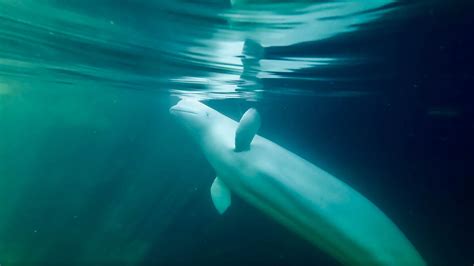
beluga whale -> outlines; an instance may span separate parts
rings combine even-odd
[[[423,259],[412,244],[395,224],[377,207],[365,197],[342,181],[306,160],[271,141],[257,134],[261,123],[261,118],[256,108],[249,109],[238,122],[222,114],[199,101],[183,99],[170,108],[170,112],[182,126],[189,131],[216,172],[216,176],[210,188],[212,201],[218,213],[223,214],[230,208],[234,194],[239,197],[328,254],[343,265],[396,265],[417,266],[426,265]]]

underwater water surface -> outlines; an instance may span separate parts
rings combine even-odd
[[[197,99],[237,121],[250,106],[258,109],[263,122],[258,133],[326,170],[361,193],[381,209],[402,231],[429,265],[471,265],[474,261],[474,247],[472,179],[474,175],[474,98],[473,9],[471,4],[458,1],[219,1],[215,0],[143,1],[69,1],[41,0],[5,1],[0,2],[0,265],[339,265],[337,261],[236,196],[225,215],[219,215],[213,206],[209,190],[216,173],[196,143],[169,113],[169,108],[181,99]]]

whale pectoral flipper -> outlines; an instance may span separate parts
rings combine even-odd
[[[245,112],[240,121],[235,135],[235,151],[238,152],[248,150],[250,149],[250,145],[253,139],[260,127],[261,123],[260,116],[256,109],[252,108]]]
[[[218,178],[220,177],[216,177],[211,186],[210,190],[213,203],[219,214],[223,214],[231,204],[231,195],[230,191],[226,185]]]

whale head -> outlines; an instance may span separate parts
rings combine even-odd
[[[198,101],[185,99],[180,101],[175,105],[170,108],[170,113],[176,118],[178,122],[182,124],[189,130],[194,134],[204,133],[210,130],[215,123],[219,117],[219,113],[213,109]]]

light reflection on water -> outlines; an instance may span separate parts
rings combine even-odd
[[[189,95],[202,98],[238,98],[257,99],[267,92],[290,94],[308,94],[322,95],[316,88],[298,88],[286,86],[268,88],[262,85],[262,80],[289,79],[335,82],[334,77],[315,74],[310,76],[296,77],[290,74],[306,69],[314,70],[337,66],[343,67],[368,58],[343,55],[337,56],[324,54],[268,56],[266,51],[272,47],[291,46],[307,43],[314,43],[364,29],[371,23],[383,23],[383,15],[400,9],[400,5],[393,5],[392,0],[365,1],[331,1],[325,2],[293,1],[273,3],[262,1],[258,4],[235,0],[231,3],[212,1],[197,3],[193,1],[123,1],[118,5],[111,1],[96,3],[76,1],[27,1],[0,1],[0,76],[3,83],[29,78],[62,84],[79,84],[90,81],[106,86],[145,90],[161,90],[177,95]],[[338,95],[332,91],[329,95]]]
[[[161,260],[184,257],[186,241],[169,244],[166,234],[178,234],[192,222],[182,218],[191,213],[207,224],[206,214],[216,214],[209,206],[208,184],[214,174],[200,154],[174,126],[167,109],[178,100],[167,95],[205,99],[243,98],[248,101],[271,100],[257,104],[234,101],[210,101],[239,119],[247,106],[260,105],[267,114],[267,133],[274,133],[276,143],[302,143],[306,154],[319,153],[338,162],[361,153],[361,168],[356,163],[344,169],[357,172],[366,166],[375,175],[392,172],[394,179],[362,179],[361,185],[372,183],[384,202],[398,202],[395,180],[413,194],[390,211],[402,226],[415,228],[408,235],[424,250],[446,249],[443,245],[453,238],[451,234],[430,239],[430,231],[442,231],[464,218],[449,212],[462,210],[454,200],[464,190],[465,154],[458,151],[465,149],[472,123],[455,124],[472,114],[470,98],[465,95],[472,76],[461,63],[471,61],[468,52],[455,50],[469,43],[457,21],[458,6],[444,14],[439,7],[414,14],[418,19],[406,21],[402,18],[419,5],[409,1],[291,1],[260,0],[260,4],[229,2],[219,0],[118,1],[0,0],[0,239],[1,264],[29,261],[58,261],[75,257],[77,266],[84,260],[127,260],[132,265],[157,257]],[[240,243],[206,244],[201,261],[215,252],[214,247],[227,259],[226,248],[238,247]],[[428,258],[461,258],[462,247],[454,246],[445,254],[422,253]],[[447,183],[438,190],[426,185],[449,175]],[[180,234],[184,240],[200,239],[186,232],[200,231],[198,227]],[[442,158],[447,162],[441,172],[431,163]],[[444,207],[447,220],[431,223]],[[374,162],[370,158],[371,152],[388,156]],[[407,30],[406,25],[427,20],[426,24]],[[422,232],[415,232],[420,224],[433,224]],[[392,186],[394,197],[382,195]],[[194,201],[198,196],[205,200],[203,207]],[[434,212],[426,215],[426,203]],[[407,173],[404,182],[397,174]],[[420,175],[414,179],[414,165]],[[346,121],[348,112],[355,114]]]

